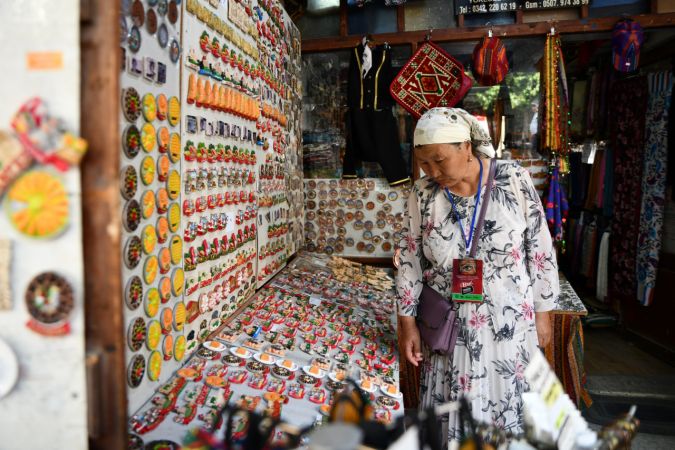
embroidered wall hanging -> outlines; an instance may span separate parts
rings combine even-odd
[[[423,44],[396,76],[390,86],[390,92],[394,100],[411,113],[415,118],[419,118],[425,111],[434,107],[451,107],[457,104],[466,94],[473,84],[465,74],[463,65],[448,54],[441,48],[429,41]]]

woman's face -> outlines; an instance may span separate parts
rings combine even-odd
[[[471,155],[471,146],[469,142],[462,143],[442,144],[432,144],[416,147],[414,151],[415,156],[422,170],[437,183],[442,186],[450,188],[458,184],[467,174],[469,167],[469,158]]]

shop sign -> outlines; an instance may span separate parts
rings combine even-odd
[[[585,6],[589,4],[589,0],[455,0],[455,15],[465,15],[485,13],[497,13],[512,12],[520,9],[525,10],[548,9],[553,9]]]

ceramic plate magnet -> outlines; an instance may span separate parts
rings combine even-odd
[[[155,201],[155,194],[152,190],[148,190],[143,193],[141,197],[142,217],[146,219],[150,218],[154,213],[156,204]]]
[[[146,345],[149,350],[155,350],[158,346],[162,335],[160,326],[159,322],[155,320],[151,320],[148,324],[147,329],[147,334]]]
[[[141,46],[141,36],[139,28],[137,26],[133,26],[130,30],[128,35],[127,42],[129,50],[134,53],[137,53]]]
[[[142,103],[142,112],[144,117],[147,122],[153,122],[157,117],[157,107],[156,100],[153,94],[148,93],[143,96]]]
[[[145,18],[145,8],[140,0],[135,0],[131,6],[131,13],[132,21],[135,26],[139,27],[143,26]]]
[[[177,362],[178,361],[182,360],[185,354],[186,346],[186,340],[185,336],[181,335],[176,338],[174,346],[174,358]]]
[[[138,178],[136,170],[134,167],[129,165],[122,169],[121,190],[122,197],[127,200],[132,198],[136,193],[138,185]]]
[[[159,44],[161,48],[166,48],[168,43],[168,30],[165,24],[163,22],[159,27],[157,35],[158,41]]]
[[[133,320],[129,326],[127,336],[127,341],[129,346],[132,351],[136,351],[140,350],[143,344],[145,343],[147,335],[147,331],[145,321],[141,318],[137,318]]]
[[[174,296],[180,297],[183,291],[184,287],[184,272],[182,268],[175,268],[172,274],[172,291]]]
[[[158,213],[162,214],[166,213],[169,206],[169,196],[167,190],[164,188],[158,188],[156,195],[156,201]]]
[[[132,232],[136,230],[140,224],[141,216],[141,208],[139,203],[134,199],[130,199],[126,204],[124,208],[123,215],[123,223],[124,227],[128,232]]]
[[[151,318],[155,316],[158,312],[160,303],[161,303],[160,296],[158,289],[154,288],[150,288],[147,292],[144,304],[144,309],[146,314]]]
[[[169,113],[168,120],[171,126],[175,126],[179,123],[180,119],[180,102],[176,96],[172,96],[169,100]]]
[[[173,314],[174,318],[174,323],[173,323],[175,331],[182,331],[186,320],[186,308],[184,302],[180,302],[175,305]]]
[[[146,30],[150,35],[154,35],[157,31],[157,26],[158,22],[156,12],[152,9],[148,9],[145,19]]]
[[[180,207],[177,203],[173,203],[169,206],[168,215],[169,225],[171,233],[175,233],[180,225],[181,216],[181,212]]]
[[[157,143],[157,139],[155,127],[150,123],[145,123],[141,129],[141,144],[143,149],[148,153],[150,153],[155,150]]]
[[[171,253],[169,249],[165,247],[160,250],[158,256],[160,273],[165,274],[169,272],[171,265]],[[170,291],[170,283],[168,288],[167,293],[171,292]]]
[[[74,305],[74,296],[72,287],[66,279],[59,275],[53,272],[45,272],[33,278],[26,289],[25,300],[29,314],[38,322],[45,324],[53,324],[64,322],[73,309]]]
[[[141,241],[139,237],[135,236],[131,236],[127,241],[125,245],[124,256],[124,261],[126,266],[130,269],[134,269],[139,263],[141,258],[142,248]]]
[[[147,373],[148,377],[151,381],[155,381],[159,378],[161,371],[162,361],[162,357],[158,351],[153,351],[148,359],[148,366]]]
[[[182,240],[180,236],[174,235],[171,239],[170,247],[171,261],[174,265],[178,265],[180,263],[182,255]]]
[[[127,380],[130,387],[135,388],[139,386],[142,380],[145,373],[146,365],[144,356],[138,354],[133,356],[130,362],[128,367]]]
[[[133,275],[127,282],[125,293],[125,301],[129,309],[136,310],[140,305],[143,299],[143,286],[142,281],[139,276]]]
[[[141,161],[140,173],[142,182],[147,186],[151,184],[154,180],[155,176],[155,162],[151,156],[147,156]]]
[[[143,251],[147,254],[151,254],[154,250],[157,243],[157,238],[156,231],[154,225],[148,224],[143,228],[142,237],[142,241]]]
[[[158,285],[158,291],[159,289],[161,303],[164,304],[170,300],[171,296],[171,279],[168,277],[162,277]]]
[[[167,185],[169,197],[172,201],[173,200],[177,199],[180,194],[181,187],[180,182],[180,176],[177,170],[171,170],[168,176],[168,180]]]
[[[180,144],[181,146],[180,139],[180,135],[177,133],[171,133],[169,144],[169,156],[172,163],[177,163],[180,159],[181,153]]]
[[[141,137],[140,132],[135,125],[131,124],[126,129],[124,133],[123,140],[123,149],[125,154],[128,158],[132,159],[140,152],[141,146]]]
[[[168,237],[169,229],[169,225],[168,220],[165,216],[160,216],[157,220],[156,224],[156,228],[158,243],[163,243],[167,241]]]
[[[152,255],[145,260],[143,272],[144,280],[149,285],[153,283],[157,276],[159,269],[158,260],[156,256]]]
[[[169,52],[170,52],[170,58],[173,63],[177,63],[179,59],[181,48],[180,50],[180,45],[176,39],[172,39]]]
[[[140,116],[142,107],[141,106],[141,100],[139,95],[135,88],[131,87],[123,90],[123,112],[126,118],[130,122],[134,122]]]

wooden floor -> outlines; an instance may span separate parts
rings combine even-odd
[[[644,351],[638,347],[632,342],[621,335],[618,331],[611,329],[594,329],[584,328],[585,344],[585,367],[587,376],[602,375],[625,375],[642,376],[665,375],[675,375],[675,367]]]

